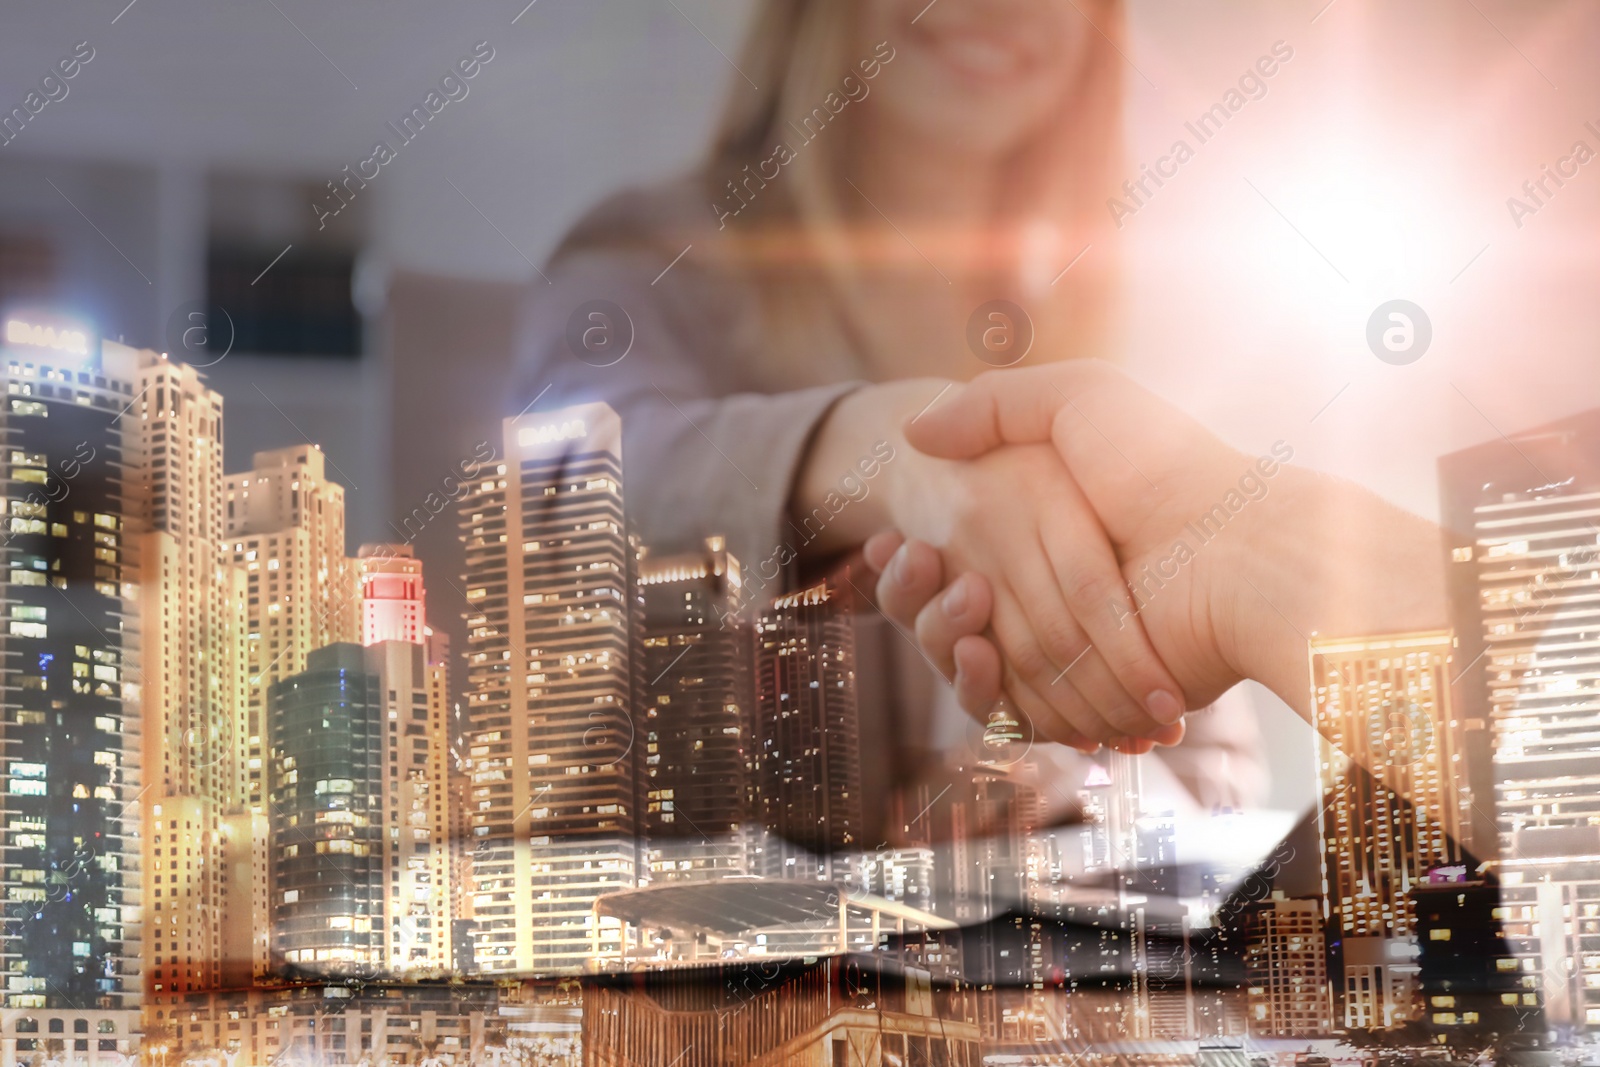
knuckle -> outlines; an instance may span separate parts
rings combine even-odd
[[[1087,646],[1082,630],[1073,619],[1067,616],[1057,616],[1044,621],[1039,625],[1039,641],[1045,658],[1056,666],[1057,671],[1067,667],[1083,654]]]
[[[1086,566],[1076,566],[1068,569],[1059,577],[1063,595],[1068,602],[1076,608],[1090,607],[1095,608],[1112,599],[1118,591],[1112,581],[1098,568]]]
[[[1037,678],[1044,676],[1047,682],[1055,673],[1049,657],[1036,641],[1026,641],[1007,651],[1012,664],[1017,673],[1024,678]]]
[[[1157,725],[1147,714],[1125,695],[1119,694],[1107,702],[1102,712],[1103,719],[1122,734],[1131,738],[1141,738],[1154,730]]]

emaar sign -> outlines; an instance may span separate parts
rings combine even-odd
[[[88,336],[84,330],[61,328],[31,323],[16,318],[6,321],[5,339],[8,344],[42,348],[83,357],[89,355]]]
[[[587,427],[583,419],[573,419],[557,423],[550,423],[518,430],[518,443],[524,447],[585,438],[588,434]]]

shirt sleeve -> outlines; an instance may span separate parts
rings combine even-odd
[[[512,385],[502,407],[508,416],[550,414],[568,405],[604,400],[622,420],[624,501],[630,524],[648,546],[661,552],[688,549],[712,534],[725,537],[729,550],[748,567],[758,566],[800,540],[787,520],[791,487],[815,429],[834,403],[861,383],[848,382],[773,393],[760,388],[755,346],[760,341],[754,302],[740,285],[716,279],[682,262],[652,281],[649,269],[662,266],[641,255],[610,251],[575,257],[552,271],[549,281],[535,281],[520,314]]]

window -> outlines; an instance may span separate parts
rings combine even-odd
[[[363,351],[361,321],[352,298],[353,251],[335,249],[286,259],[263,278],[260,265],[276,255],[280,248],[244,243],[214,243],[207,251],[207,300],[228,307],[235,327],[235,347],[243,352],[353,359]]]

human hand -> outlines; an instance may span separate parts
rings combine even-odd
[[[1088,505],[1050,447],[1002,448],[964,463],[924,463],[918,476],[900,479],[889,508],[896,524],[919,540],[885,552],[888,543],[875,539],[868,561],[887,567],[888,582],[879,582],[889,616],[914,628],[921,646],[947,678],[955,679],[961,705],[980,717],[994,703],[997,677],[1017,709],[1047,738],[1090,751],[1108,742],[1143,749],[1125,740],[1134,737],[1174,744],[1182,735],[1183,704],[1177,683],[1154,652],[1128,596],[1115,556]],[[946,572],[961,575],[935,604],[930,603]],[[1004,660],[979,636],[987,617]],[[1119,598],[1125,609],[1122,618],[1104,609]]]
[[[1203,706],[1244,677],[1257,678],[1303,714],[1310,713],[1305,659],[1308,634],[1359,635],[1443,628],[1448,621],[1437,527],[1385,504],[1358,486],[1282,465],[1294,450],[1280,441],[1269,456],[1253,459],[1229,447],[1191,418],[1104,363],[1079,361],[987,373],[906,425],[906,442],[932,456],[961,459],[985,455],[1000,446],[1050,442],[1109,537],[1138,611],[1131,619],[1114,597],[1101,610],[1127,623],[1142,622],[1155,651],[1181,685],[1189,707]]]
[[[909,539],[893,528],[872,536],[863,547],[863,559],[878,578],[875,592],[878,606],[903,634],[912,635],[926,658],[952,683],[958,704],[980,723],[1003,697],[1001,653],[983,633],[989,626],[994,596],[988,580],[974,571],[958,575],[947,584],[940,553],[929,544]],[[1128,754],[1145,754],[1159,744],[1176,744],[1185,732],[1182,722],[1161,732],[1157,738],[1115,738],[1105,746]],[[1086,739],[1077,747],[1086,752],[1098,751],[1099,743]]]

